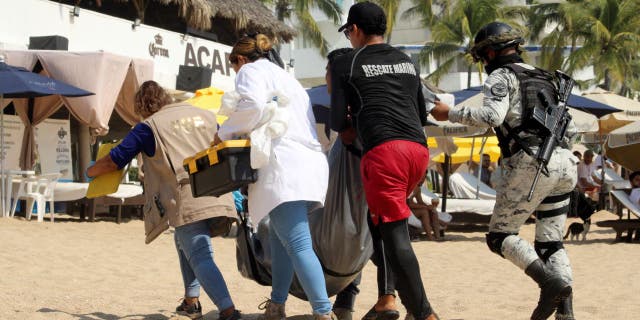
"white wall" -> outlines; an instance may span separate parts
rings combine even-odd
[[[70,14],[71,6],[43,0],[0,0],[0,48],[9,49],[27,49],[30,36],[39,36],[60,35],[69,39],[69,51],[95,51],[100,50],[133,57],[150,59],[154,61],[154,79],[166,87],[174,88],[180,64],[197,65],[208,65],[213,68],[212,85],[228,90],[233,88],[234,73],[227,61],[231,47],[207,40],[190,37],[184,39],[182,34],[144,25],[139,26],[133,31],[131,21],[122,19],[87,10],[81,9],[78,17],[74,17]],[[166,49],[167,56],[150,54],[153,48]],[[156,44],[155,35],[162,36],[162,44]]]

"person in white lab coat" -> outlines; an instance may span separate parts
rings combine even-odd
[[[229,59],[236,74],[236,93],[240,96],[236,107],[219,130],[216,142],[247,136],[264,125],[268,125],[270,119],[267,104],[277,97],[279,112],[287,112],[286,130],[280,136],[273,139],[268,162],[258,169],[258,181],[248,187],[248,208],[252,221],[256,224],[264,217],[268,215],[270,219],[270,242],[272,262],[272,297],[267,301],[263,320],[280,320],[285,318],[284,304],[295,272],[313,309],[315,319],[330,319],[334,317],[327,294],[325,281],[321,265],[313,249],[307,215],[315,207],[324,203],[328,181],[328,164],[317,137],[314,117],[309,98],[305,90],[293,76],[267,59],[272,46],[270,41],[265,35],[259,34],[254,37],[247,36],[242,38],[235,44]]]

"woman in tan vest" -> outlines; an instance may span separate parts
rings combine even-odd
[[[180,266],[185,287],[185,295],[181,305],[176,308],[177,312],[192,319],[202,318],[202,309],[198,298],[201,285],[220,311],[220,320],[241,320],[241,315],[235,308],[222,275],[213,259],[213,250],[211,242],[212,231],[216,225],[223,224],[230,218],[235,218],[235,210],[231,193],[218,198],[212,197],[192,198],[188,175],[182,167],[183,159],[209,147],[217,130],[216,117],[213,112],[197,108],[187,103],[179,103],[169,104],[173,101],[163,88],[153,81],[144,82],[135,97],[135,112],[144,120],[136,125],[117,147],[87,170],[87,176],[93,177],[121,169],[139,153],[143,155],[145,176],[144,183],[144,192],[147,200],[144,207],[146,243],[151,242],[171,226],[175,227],[175,243],[179,256]]]

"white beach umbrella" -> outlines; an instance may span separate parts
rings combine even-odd
[[[608,140],[604,146],[606,156],[627,169],[634,171],[640,170],[640,120],[614,130],[609,133]]]
[[[603,103],[622,110],[622,112],[611,113],[600,118],[599,123],[600,133],[604,134],[635,121],[640,121],[640,101],[627,98],[611,92],[600,89],[597,89],[591,92],[585,93],[582,95],[589,99]]]

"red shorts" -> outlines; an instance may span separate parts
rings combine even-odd
[[[374,224],[398,221],[408,218],[412,212],[405,201],[426,173],[430,153],[426,147],[415,142],[400,140],[392,140],[379,145],[368,151],[361,160],[361,174],[367,201],[372,219]]]

